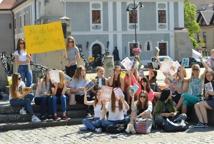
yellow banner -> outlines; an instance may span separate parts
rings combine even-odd
[[[47,52],[60,50],[65,49],[65,44],[63,32],[62,27],[62,25],[60,21],[56,21],[58,22],[53,22],[48,24],[34,25],[28,26],[24,26],[24,30],[26,46],[26,50],[28,54],[44,53]]]

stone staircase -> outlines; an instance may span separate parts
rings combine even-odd
[[[8,101],[6,102],[0,102],[0,132],[3,131],[13,130],[22,129],[29,129],[36,128],[49,127],[56,126],[71,125],[80,124],[82,123],[82,119],[86,116],[87,113],[86,112],[87,106],[81,105],[76,105],[68,107],[67,108],[67,116],[71,118],[70,120],[66,121],[63,120],[57,121],[50,120],[44,121],[37,123],[32,123],[31,120],[31,116],[28,114],[24,115],[20,115],[19,113],[20,107],[11,107]],[[35,111],[36,115],[39,113],[39,106],[35,105],[33,105],[34,113]],[[61,115],[61,113],[58,114]],[[60,107],[59,110],[60,112]]]

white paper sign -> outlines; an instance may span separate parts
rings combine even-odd
[[[121,64],[125,67],[125,69],[129,71],[129,69],[130,71],[133,65],[133,63],[127,56],[126,58],[122,60]]]
[[[212,92],[213,92],[213,87],[211,82],[207,83],[205,85],[205,92],[209,92],[207,91]]]
[[[121,88],[115,88],[113,89],[116,97],[124,97],[124,94]]]
[[[202,56],[202,54],[197,51],[193,49],[192,50],[192,57],[196,59],[198,61],[200,61],[200,59]]]
[[[60,82],[59,73],[61,71],[57,70],[52,70],[50,71],[49,72],[51,81],[54,83],[59,83]]]
[[[104,100],[110,100],[111,98],[111,96],[113,88],[108,86],[102,86],[101,91],[101,99]]]

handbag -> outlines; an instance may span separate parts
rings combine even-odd
[[[138,118],[135,123],[135,129],[136,133],[143,134],[147,134],[151,132],[152,124],[153,123],[152,119],[148,118],[147,119],[139,118]]]

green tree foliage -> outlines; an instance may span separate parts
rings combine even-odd
[[[197,9],[195,5],[190,2],[189,0],[185,0],[184,3],[185,4],[184,11],[184,16],[185,26],[188,30],[189,34],[189,38],[190,38],[192,42],[194,47],[197,48],[199,45],[197,41],[195,35],[196,37],[196,34],[200,32],[200,27],[196,20]]]

